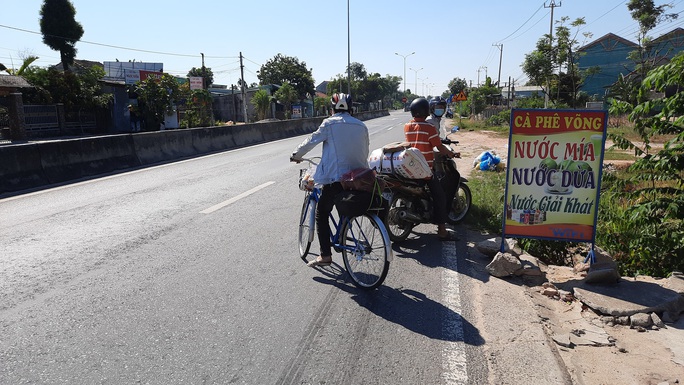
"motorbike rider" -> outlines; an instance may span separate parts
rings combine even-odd
[[[447,103],[445,99],[440,96],[437,96],[432,98],[429,102],[430,112],[430,116],[425,120],[429,123],[436,127],[438,133],[441,132],[441,120],[445,113],[447,109]],[[449,133],[445,128],[443,132],[444,136],[442,137],[446,138]]]
[[[337,93],[331,96],[331,107],[334,114],[323,121],[317,130],[304,140],[295,150],[289,160],[297,163],[301,162],[302,157],[319,143],[323,143],[322,157],[314,175],[314,181],[323,185],[316,210],[316,227],[320,248],[320,255],[307,265],[311,267],[322,266],[329,266],[332,262],[329,216],[334,206],[333,198],[343,190],[340,180],[343,174],[357,168],[368,168],[367,160],[369,155],[369,137],[368,130],[365,124],[351,115],[352,107],[352,100],[350,95],[342,93]]]
[[[433,125],[426,122],[426,118],[430,115],[430,103],[423,97],[412,100],[409,109],[413,118],[410,122],[406,123],[404,127],[405,139],[411,146],[417,148],[423,155],[432,169],[435,155],[432,148],[436,148],[440,154],[449,158],[453,158],[455,154],[441,142],[437,128]],[[430,192],[432,196],[433,206],[433,219],[438,227],[438,237],[442,240],[450,240],[451,238],[446,228],[447,211],[446,197],[438,178],[434,177],[430,177],[427,181]]]
[[[458,189],[458,186],[460,175],[455,167],[451,173],[443,169],[441,169],[437,176],[442,184],[445,195],[447,209],[453,200]],[[430,99],[430,115],[425,121],[434,125],[439,133],[440,132],[442,116],[443,117],[447,109],[447,103],[445,99],[440,96]],[[448,137],[449,133],[446,126],[442,132],[445,139]],[[460,158],[460,152],[454,152],[455,158]]]

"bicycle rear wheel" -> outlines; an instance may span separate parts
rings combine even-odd
[[[310,198],[311,192],[307,192],[304,201],[302,208],[299,222],[298,239],[300,259],[301,258],[305,260],[309,252],[313,239],[315,224],[315,201]]]
[[[345,267],[355,285],[364,289],[373,289],[381,285],[388,273],[391,256],[391,246],[388,233],[382,221],[375,214],[365,214],[361,216],[351,218],[345,222],[341,234],[340,242],[343,246],[342,253]]]

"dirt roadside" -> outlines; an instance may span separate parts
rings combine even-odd
[[[530,322],[541,322],[550,337],[577,335],[589,340],[569,347],[559,343],[554,346],[565,364],[574,384],[604,384],[608,385],[647,384],[659,385],[684,383],[684,319],[673,325],[668,325],[664,328],[642,331],[621,325],[610,326],[601,320],[601,316],[577,300],[567,301],[551,298],[541,294],[539,286],[523,286],[530,299],[530,305],[536,309],[539,319]],[[491,131],[473,131],[463,130],[449,135],[450,139],[460,141],[454,148],[461,153],[461,159],[457,160],[459,172],[468,179],[473,173],[483,172],[473,168],[473,161],[481,152],[494,150],[506,162],[508,155],[508,135]],[[544,266],[542,280],[556,284],[584,278],[582,273],[575,273],[571,267]],[[458,121],[446,120],[446,127],[453,127]],[[641,280],[658,281],[649,277],[637,277]],[[683,341],[673,345],[672,341]]]

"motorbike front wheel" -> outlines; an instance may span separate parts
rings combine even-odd
[[[413,228],[415,224],[402,220],[399,216],[399,212],[402,210],[406,210],[406,205],[404,200],[398,197],[393,197],[390,203],[386,221],[386,227],[391,241],[396,242],[400,242],[406,240]]]
[[[449,211],[447,218],[449,223],[454,224],[460,223],[466,216],[471,206],[472,202],[472,195],[470,190],[468,186],[462,181],[459,184],[459,188],[452,202],[452,206]]]

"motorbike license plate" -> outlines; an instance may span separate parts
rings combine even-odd
[[[390,201],[392,200],[393,194],[390,192],[383,192],[382,195],[385,200]]]

